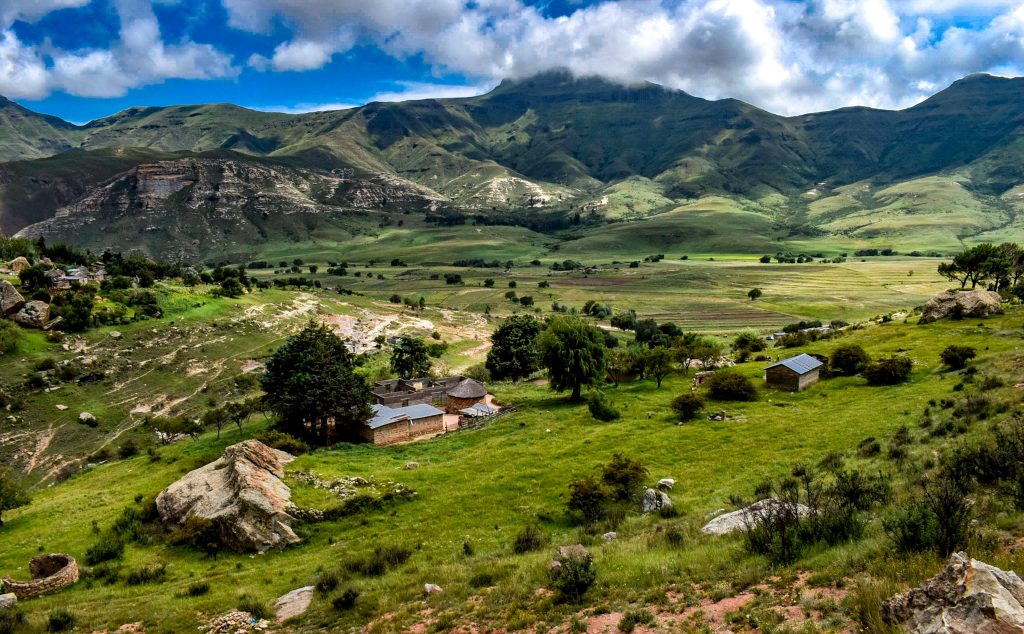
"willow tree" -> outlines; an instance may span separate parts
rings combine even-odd
[[[273,355],[267,365],[262,380],[266,404],[278,416],[278,427],[290,435],[306,439],[312,444],[329,444],[332,435],[354,441],[371,414],[369,389],[364,381],[354,373],[355,359],[342,340],[324,325],[310,321],[302,331],[290,337]]]
[[[581,399],[582,387],[586,385],[592,385],[603,380],[606,374],[604,337],[598,330],[574,316],[559,316],[552,319],[548,326],[538,337],[537,344],[542,363],[548,371],[551,388],[557,391],[571,390],[571,399],[577,401]]]

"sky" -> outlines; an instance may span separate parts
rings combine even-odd
[[[81,123],[134,106],[229,102],[256,109],[295,112],[345,108],[369,102],[482,94],[505,78],[520,78],[562,67],[579,76],[599,75],[624,83],[650,81],[710,99],[734,97],[779,114],[793,115],[855,105],[889,108],[907,108],[969,73],[984,72],[1007,76],[1024,75],[1024,0],[367,0],[0,0],[0,93],[31,109]]]

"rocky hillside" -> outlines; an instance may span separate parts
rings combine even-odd
[[[899,112],[855,108],[784,118],[736,100],[709,101],[651,84],[623,86],[599,79],[551,73],[524,80],[504,82],[488,94],[471,98],[371,104],[355,109],[297,115],[262,113],[224,104],[131,109],[80,127],[36,114],[5,101],[0,111],[0,159],[28,159],[55,154],[64,161],[22,161],[0,190],[0,226],[8,233],[71,208],[94,218],[111,218],[103,199],[110,185],[111,156],[125,148],[145,148],[145,152],[225,152],[272,160],[320,174],[346,169],[361,177],[384,174],[424,188],[454,208],[503,220],[506,214],[589,212],[593,220],[643,219],[707,196],[724,196],[793,230],[858,239],[888,238],[894,243],[921,228],[936,228],[952,242],[988,233],[1015,233],[1016,200],[1003,197],[1024,181],[1024,80],[978,75],[965,78],[917,106]],[[67,195],[36,194],[29,172],[44,180],[70,165],[78,166]],[[896,204],[883,190],[906,185],[906,195],[942,217],[920,222],[912,205]],[[29,233],[45,233],[68,224],[59,221],[32,228]],[[267,212],[274,213],[276,190],[269,190]],[[319,190],[314,178],[302,192]],[[310,205],[329,202],[313,195]],[[133,167],[147,161],[137,154]]]

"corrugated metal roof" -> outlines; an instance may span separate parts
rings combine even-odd
[[[766,369],[770,369],[779,366],[783,366],[801,375],[823,366],[823,363],[817,359],[807,354],[801,354],[778,362],[767,367]]]
[[[483,403],[479,403],[467,408],[460,410],[460,413],[462,413],[472,417],[480,417],[489,415],[495,413],[496,409]]]
[[[368,422],[368,426],[372,429],[374,429],[406,419],[415,420],[443,414],[443,411],[427,404],[416,404],[408,406],[396,408],[392,408],[384,405],[376,404],[372,406],[375,415]]]

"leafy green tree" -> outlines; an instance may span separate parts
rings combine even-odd
[[[204,413],[201,419],[202,426],[208,428],[212,427],[217,429],[217,439],[219,440],[223,426],[227,424],[229,420],[228,412],[221,408],[211,408]]]
[[[537,338],[542,330],[542,325],[531,315],[512,315],[491,335],[492,347],[487,356],[486,367],[494,380],[518,380],[525,379],[538,369],[540,360],[536,344]]]
[[[2,469],[0,472],[0,526],[3,526],[2,512],[28,505],[31,501],[31,499],[22,483],[15,479],[12,473],[9,469]]]
[[[871,361],[871,359],[867,352],[860,346],[855,344],[845,344],[836,348],[832,353],[829,359],[829,369],[833,372],[847,376],[852,376],[858,374],[864,370]]]
[[[22,293],[27,295],[37,290],[46,288],[50,285],[46,273],[46,269],[40,265],[34,265],[19,272],[20,288]]]
[[[1006,286],[1010,288],[1016,287],[1024,275],[1024,251],[1019,244],[1007,242],[998,246],[1006,258],[1008,263]]]
[[[355,359],[341,339],[325,326],[311,321],[303,330],[289,338],[274,354],[268,363],[262,381],[267,407],[277,414],[281,430],[294,436],[307,439],[313,444],[325,444],[329,442],[332,423],[335,435],[349,439],[356,439],[372,412],[369,406],[370,392],[363,380],[354,374]]]
[[[601,481],[592,475],[588,475],[571,482],[569,486],[570,492],[567,504],[568,510],[580,513],[585,523],[590,524],[597,521],[603,517],[608,506],[614,498],[611,490]]]
[[[391,356],[390,365],[391,371],[403,379],[409,379],[428,375],[432,365],[430,360],[429,350],[423,339],[416,337],[402,337],[395,346]]]
[[[656,380],[657,387],[660,388],[664,378],[671,372],[672,368],[673,355],[668,348],[659,346],[650,349],[646,354],[646,364],[647,374]]]
[[[61,295],[54,298],[54,303],[51,304],[51,317],[59,316],[63,319],[59,326],[60,329],[69,332],[78,332],[86,330],[92,323],[92,313],[94,305],[94,298],[92,293],[84,289],[71,296]]]
[[[597,329],[590,326],[576,316],[557,316],[552,319],[547,328],[537,339],[537,343],[542,363],[548,370],[552,389],[558,391],[571,390],[571,400],[580,401],[583,386],[597,383],[605,377],[605,350],[603,337]]]
[[[625,380],[636,372],[635,368],[637,355],[633,348],[626,347],[618,347],[618,348],[607,350],[605,354],[606,360],[606,368],[608,379],[617,387],[621,382]]]
[[[715,372],[708,381],[709,393],[713,399],[723,401],[757,401],[757,391],[752,382],[745,376],[734,370],[727,368]]]
[[[975,358],[977,353],[973,347],[956,345],[950,345],[943,350],[940,354],[940,358],[945,365],[956,370],[963,369],[967,364],[969,360]]]
[[[862,373],[870,385],[893,385],[909,380],[912,368],[912,361],[906,357],[893,356],[888,358],[879,360],[867,366]]]
[[[750,299],[752,301],[756,300],[764,294],[760,288],[754,288],[748,291],[747,295]]]
[[[1005,250],[990,243],[983,243],[966,250],[955,256],[951,262],[938,264],[938,273],[950,280],[960,282],[961,288],[965,288],[969,281],[972,289],[985,280],[993,280],[998,288],[1000,280],[1009,274],[1011,266],[1010,257]]]

